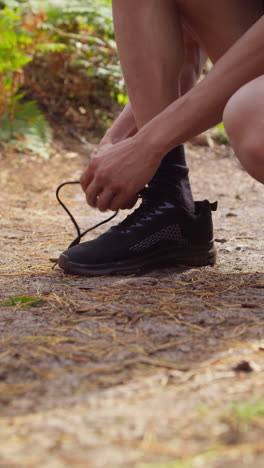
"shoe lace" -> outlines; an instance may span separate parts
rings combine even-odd
[[[123,221],[116,226],[112,228],[122,230],[128,226],[131,230],[131,228],[136,228],[142,226],[139,221],[147,220],[151,219],[151,215],[154,215],[157,211],[155,206],[153,206],[153,201],[159,198],[159,194],[155,183],[150,186],[146,187],[138,193],[138,197],[142,198],[142,202],[140,206],[132,213],[126,217]],[[77,237],[72,241],[68,247],[68,249],[74,246],[79,244],[81,240],[86,234],[107,223],[114,219],[118,213],[118,210],[112,215],[106,219],[82,232],[75,218],[72,214],[69,209],[66,205],[61,199],[60,194],[61,189],[66,186],[71,185],[80,185],[80,181],[68,181],[59,185],[56,191],[56,197],[58,202],[69,216],[75,228],[77,233]],[[58,262],[58,259],[50,259],[54,263],[53,268],[55,268]]]
[[[145,227],[140,221],[148,221],[152,220],[152,216],[157,214],[161,214],[163,206],[160,200],[160,192],[154,184],[146,187],[138,193],[138,197],[142,199],[141,205],[135,210],[116,226],[111,229],[123,230],[125,232],[126,227],[129,227],[130,232],[133,228]]]
[[[63,183],[57,188],[56,193],[56,197],[59,203],[66,212],[70,218],[77,232],[77,237],[72,241],[68,247],[68,249],[74,246],[79,244],[81,240],[87,233],[92,231],[102,225],[110,221],[115,218],[118,213],[118,211],[117,211],[112,215],[108,218],[82,232],[81,231],[79,226],[76,220],[68,208],[65,204],[61,199],[60,196],[60,192],[62,188],[68,185],[76,185],[81,183],[78,181],[68,181]]]

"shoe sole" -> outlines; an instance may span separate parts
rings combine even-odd
[[[80,264],[69,261],[69,258],[64,254],[61,255],[58,263],[61,269],[63,269],[65,273],[70,274],[92,277],[101,276],[138,274],[149,270],[158,269],[169,267],[194,267],[211,266],[215,265],[217,256],[217,250],[213,242],[212,242],[209,249],[200,247],[199,250],[193,250],[189,249],[188,252],[180,251],[157,251],[150,254],[146,254],[137,258],[133,258],[109,264],[85,265]]]

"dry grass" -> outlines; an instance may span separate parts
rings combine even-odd
[[[0,285],[0,326],[1,330],[0,347],[0,467],[7,467],[150,467],[226,467],[263,466],[264,456],[263,437],[264,423],[261,403],[263,399],[263,384],[264,278],[262,262],[263,240],[261,236],[263,219],[260,195],[261,189],[237,169],[234,174],[235,162],[229,159],[219,160],[219,154],[210,155],[207,172],[212,199],[226,190],[219,178],[226,181],[228,190],[223,209],[215,216],[220,257],[217,268],[150,272],[140,277],[82,278],[66,276],[58,269],[53,270],[48,258],[55,257],[68,244],[73,234],[68,222],[57,206],[53,195],[56,184],[67,178],[73,179],[80,170],[80,160],[71,156],[70,160],[75,169],[73,175],[64,150],[47,162],[11,155],[2,158],[1,184],[5,189],[2,193],[2,227],[4,246],[1,259]],[[84,226],[94,224],[102,216],[83,207],[81,194],[70,190],[65,194]],[[200,156],[193,155],[192,163],[198,191],[202,194],[200,175],[205,163],[206,150],[200,150]],[[258,408],[242,418],[232,408],[239,402]],[[229,184],[234,178],[247,199],[247,206],[237,201],[235,184]],[[23,298],[33,298],[31,303],[23,303]],[[11,298],[14,302],[9,307],[5,301]]]

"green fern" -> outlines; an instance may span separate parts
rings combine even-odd
[[[37,104],[33,101],[23,102],[19,102],[23,95],[16,96],[17,100],[15,104],[10,105],[0,121],[0,140],[2,145],[10,144],[15,146],[18,149],[28,149],[45,158],[49,158],[49,146],[52,136],[51,130],[45,118],[38,109]]]
[[[23,68],[31,59],[27,52],[27,47],[32,44],[32,38],[20,28],[21,16],[5,8],[0,14],[0,34],[1,38],[0,45],[0,75],[8,73],[9,74],[16,72]]]
[[[25,94],[19,91],[21,85],[23,81],[23,69],[33,58],[36,49],[33,43],[33,37],[31,33],[23,27],[23,17],[21,13],[14,10],[19,6],[19,2],[7,2],[11,10],[6,5],[0,12],[0,34],[1,38],[0,45],[0,140],[2,145],[9,143],[15,144],[18,147],[24,146],[33,150],[32,140],[37,148],[40,144],[45,145],[50,141],[51,133],[48,124],[38,108],[35,102],[24,102]],[[39,153],[43,151],[38,148]]]
[[[84,106],[87,113],[95,123],[101,124],[111,110],[113,103],[123,105],[127,99],[122,75],[116,51],[110,0],[28,0],[0,0],[0,140],[4,145],[8,141],[16,142],[19,147],[25,144],[31,149],[38,146],[38,141],[47,146],[51,133],[45,120],[34,103],[26,103],[26,95],[21,93],[21,85],[26,87],[45,108],[50,99],[57,114],[65,115],[71,98],[71,106],[76,106],[76,110]],[[63,82],[66,72],[75,75],[74,89],[65,87],[63,92],[65,97],[51,94],[57,92],[56,82]],[[105,109],[100,114],[101,103]],[[47,96],[44,101],[43,96]]]

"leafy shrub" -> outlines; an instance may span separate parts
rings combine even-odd
[[[114,107],[125,102],[125,91],[123,79],[116,51],[111,10],[109,1],[76,0],[70,1],[49,0],[42,2],[47,20],[41,24],[36,33],[38,37],[42,35],[43,44],[39,44],[38,49],[33,61],[26,68],[26,84],[33,98],[37,100],[48,114],[50,118],[65,124],[82,132],[101,128],[101,134],[112,117]],[[34,9],[34,3],[40,2],[31,2],[31,8]]]
[[[27,99],[35,100],[50,120],[84,132],[101,128],[101,134],[113,115],[113,108],[126,100],[123,80],[116,52],[110,4],[110,0],[64,0],[23,1],[7,0],[0,3],[5,4],[0,13],[0,31],[1,37],[0,56],[0,138],[2,142],[12,140],[21,143],[25,136],[49,140],[50,134],[47,123],[38,110],[37,105]]]
[[[0,14],[0,35],[1,39],[0,44],[0,140],[2,144],[9,142],[20,142],[24,141],[26,147],[33,134],[35,139],[48,140],[50,133],[47,123],[35,104],[31,102],[23,102],[24,93],[18,92],[24,82],[23,68],[32,60],[35,46],[33,41],[33,37],[23,25],[23,18],[20,13],[16,12],[4,7]]]

